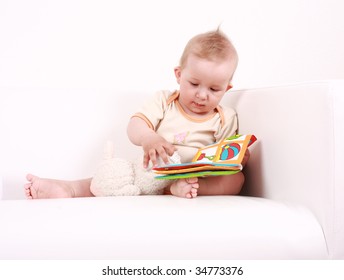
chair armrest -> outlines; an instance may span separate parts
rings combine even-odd
[[[340,144],[344,142],[344,132],[340,127],[344,120],[344,114],[342,108],[344,108],[344,81],[340,80],[320,81],[283,86],[233,91],[225,100],[226,104],[236,109],[239,117],[239,133],[246,134],[255,134],[259,141],[251,147],[251,157],[245,169],[246,180],[243,194],[268,198],[305,206],[312,211],[322,226],[327,242],[330,256],[334,258],[344,258],[344,147]]]

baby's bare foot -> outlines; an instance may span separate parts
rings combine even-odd
[[[26,178],[29,182],[24,185],[25,194],[28,199],[32,199],[55,198],[70,198],[75,196],[74,191],[71,185],[71,182],[67,181],[48,179],[38,177],[31,174],[27,174]]]
[[[179,197],[188,198],[193,198],[197,196],[197,193],[199,186],[197,177],[194,178],[180,179],[176,181],[171,185],[170,190],[173,196],[174,195]]]

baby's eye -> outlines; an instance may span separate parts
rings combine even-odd
[[[211,91],[216,92],[220,90],[215,88],[210,88]]]
[[[198,84],[196,83],[191,82],[189,83],[193,86],[198,86]]]

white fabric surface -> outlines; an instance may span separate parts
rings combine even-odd
[[[3,201],[0,205],[0,219],[2,224],[0,234],[0,259],[7,259],[289,259],[322,259],[327,257],[326,245],[320,225],[307,209],[260,198],[238,197],[201,197],[191,200],[182,199],[170,196],[137,196],[135,197],[121,197],[43,200],[29,201]]]

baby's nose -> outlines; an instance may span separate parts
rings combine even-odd
[[[201,99],[206,99],[208,95],[208,94],[207,90],[203,89],[199,89],[197,93],[197,97]]]

